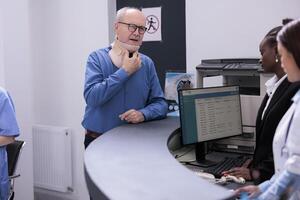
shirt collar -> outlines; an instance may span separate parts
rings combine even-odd
[[[300,88],[297,93],[296,93],[292,99],[294,103],[298,103],[300,100]]]
[[[265,83],[266,89],[266,91],[269,97],[273,92],[274,92],[287,76],[287,75],[286,73],[283,77],[278,80],[278,77],[275,75]]]

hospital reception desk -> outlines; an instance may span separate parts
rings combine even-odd
[[[89,192],[93,200],[103,199],[122,200],[189,200],[230,199],[234,193],[227,189],[209,182],[197,176],[191,171],[177,161],[170,152],[168,148],[168,142],[174,131],[180,126],[178,117],[169,117],[165,119],[137,124],[128,124],[115,128],[93,141],[86,150],[84,156],[85,174]]]

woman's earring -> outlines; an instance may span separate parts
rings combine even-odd
[[[275,61],[277,64],[279,61],[278,56],[276,56]]]

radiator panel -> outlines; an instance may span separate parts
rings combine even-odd
[[[69,128],[63,127],[59,127],[40,125],[34,125],[33,128],[33,159],[34,167],[34,186],[40,188],[62,192],[67,192],[72,190],[72,170],[71,147],[71,132]]]

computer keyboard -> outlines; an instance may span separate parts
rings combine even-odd
[[[222,161],[218,163],[218,164],[214,166],[204,170],[204,172],[213,174],[216,178],[218,178],[222,177],[222,172],[230,169],[236,167],[240,167],[250,158],[246,156],[240,156],[238,157],[227,157]]]

